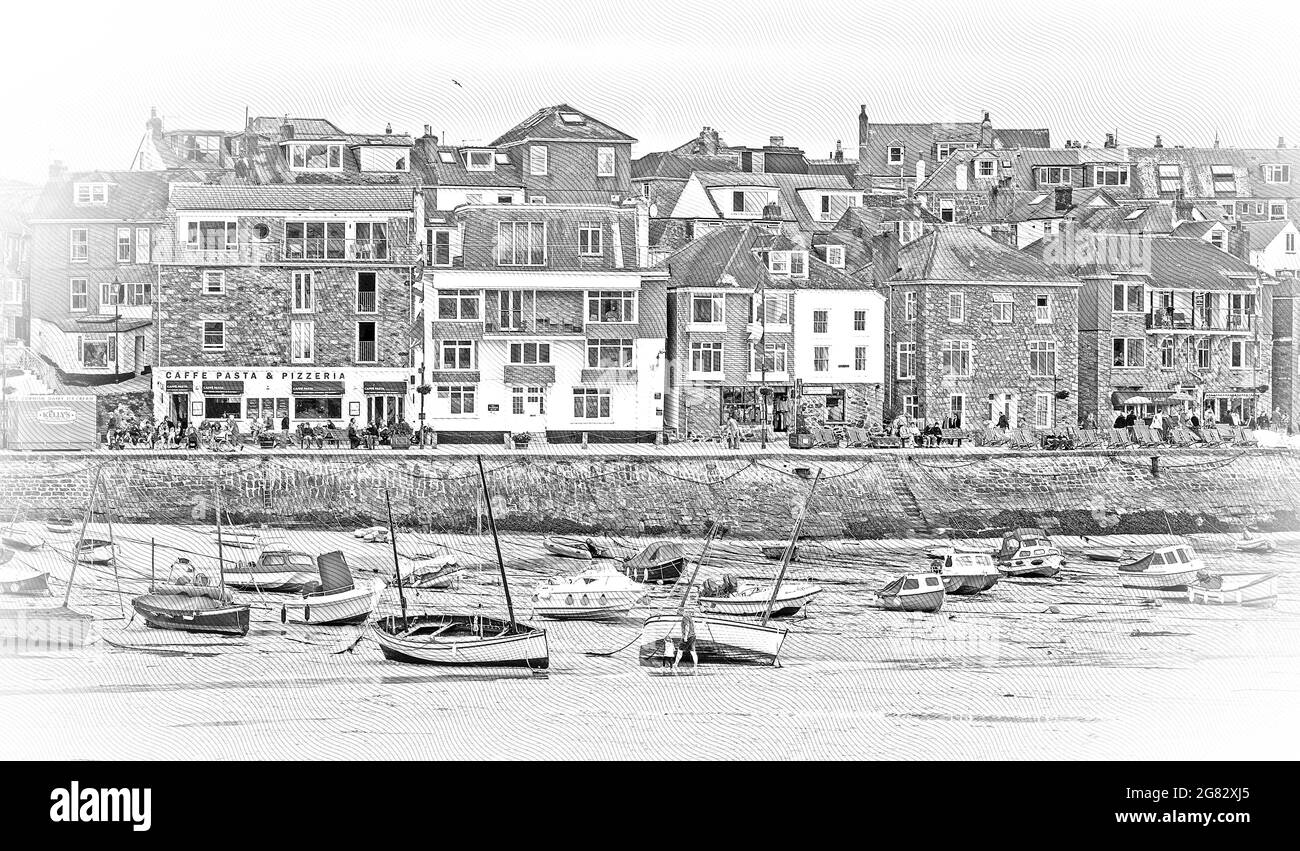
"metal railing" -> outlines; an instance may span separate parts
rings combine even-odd
[[[1154,331],[1182,330],[1227,331],[1250,331],[1254,328],[1255,315],[1241,310],[1211,309],[1165,309],[1161,308],[1145,314],[1145,328]]]
[[[230,244],[224,247],[203,247],[186,244],[157,243],[154,250],[154,262],[204,266],[247,265],[282,262],[323,263],[340,262],[414,264],[421,256],[419,244],[404,245],[390,240],[361,240],[314,238],[288,239],[284,243],[268,242],[251,242]]]

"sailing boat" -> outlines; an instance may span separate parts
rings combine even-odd
[[[33,532],[27,531],[23,528],[15,529],[19,512],[16,509],[11,517],[11,521],[4,533],[0,537],[0,544],[12,550],[31,551],[40,548],[44,543],[44,539],[39,535]]]
[[[215,538],[218,548],[219,583],[214,587],[207,575],[196,571],[183,574],[172,584],[154,585],[151,578],[150,593],[132,599],[132,605],[150,627],[200,633],[213,633],[243,636],[247,634],[250,624],[250,606],[236,603],[224,580],[224,539],[222,534],[220,492],[218,488],[216,496],[216,529]]]
[[[694,617],[696,636],[696,654],[701,662],[749,663],[775,666],[788,631],[788,627],[768,625],[775,611],[780,611],[781,590],[784,576],[793,557],[808,507],[821,476],[819,469],[782,557],[779,570],[759,623],[711,614]],[[669,667],[676,658],[675,642],[682,641],[681,623],[689,598],[689,592],[718,529],[717,525],[711,527],[699,560],[695,564],[676,613],[656,615],[648,618],[643,626],[639,656],[643,667]]]
[[[411,663],[459,667],[526,667],[533,670],[546,670],[549,666],[549,652],[545,630],[516,621],[482,460],[479,455],[478,467],[496,552],[509,619],[503,620],[478,614],[436,613],[408,615],[399,563],[389,495],[385,492],[393,560],[401,607],[401,615],[388,615],[377,620],[372,631],[383,654],[389,660]]]
[[[320,579],[319,590],[306,594],[282,605],[282,621],[318,625],[338,625],[363,623],[370,615],[384,586],[383,580],[378,579],[356,584],[342,551],[333,551],[316,557]]]

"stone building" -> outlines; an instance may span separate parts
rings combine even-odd
[[[413,349],[418,346],[419,330],[413,325],[412,272],[420,257],[416,225],[418,204],[409,186],[251,185],[173,184],[164,225],[156,240],[158,353],[153,391],[154,416],[194,424],[231,415],[247,420],[272,418],[277,429],[286,416],[291,424],[386,423],[390,418],[411,421],[415,389]]]
[[[769,423],[778,434],[794,428],[797,410],[832,423],[875,422],[881,415],[884,391],[884,296],[872,287],[869,272],[855,276],[845,271],[847,250],[835,244],[811,251],[805,238],[753,222],[716,229],[673,254],[656,268],[668,282],[668,397],[666,426],[679,434],[715,435],[731,415],[747,427]]]
[[[889,334],[892,365],[886,413],[934,420],[956,415],[964,427],[977,428],[1006,414],[1009,424],[1046,428],[1075,422],[1077,400],[1079,284],[1075,277],[966,226],[941,225],[899,250],[896,273],[889,278]]]
[[[29,219],[40,192],[38,187],[15,181],[0,181],[0,335],[8,341],[25,344],[30,340],[27,300],[30,274],[30,243],[31,235]]]

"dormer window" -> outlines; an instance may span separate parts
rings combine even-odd
[[[457,161],[454,155],[451,151],[439,151],[439,158],[440,162],[448,164],[453,164]]]
[[[76,205],[101,205],[106,204],[107,184],[103,183],[75,183],[74,188],[74,201]]]
[[[288,145],[290,167],[296,170],[313,170],[322,171],[342,169],[342,155],[343,145],[331,143],[294,143]]]
[[[494,170],[495,162],[494,152],[489,150],[471,150],[466,152],[466,168],[470,171],[490,171]]]
[[[364,172],[408,172],[408,149],[403,147],[389,146],[363,146],[356,149],[360,168]]]
[[[1267,164],[1263,168],[1265,182],[1270,183],[1290,183],[1289,165],[1283,164]]]
[[[902,144],[891,145],[888,150],[888,160],[889,164],[902,164],[904,160],[905,148]]]
[[[1129,186],[1129,169],[1127,165],[1098,165],[1094,167],[1093,186]]]
[[[1072,185],[1072,171],[1070,167],[1065,166],[1063,167],[1041,167],[1037,169],[1038,183],[1040,186],[1045,185]]]
[[[992,160],[980,160],[977,164],[977,173],[980,178],[993,178],[995,171],[995,162]]]
[[[1158,165],[1158,191],[1161,193],[1177,193],[1181,188],[1181,167],[1176,164]]]
[[[770,274],[777,275],[788,275],[792,277],[807,277],[808,271],[807,251],[770,251],[768,255],[768,269]]]
[[[1232,166],[1226,165],[1211,165],[1211,171],[1213,186],[1213,192],[1218,193],[1223,192],[1236,193],[1235,176]]]
[[[221,137],[213,135],[184,135],[179,140],[179,151],[186,161],[201,163],[217,162],[220,157]]]
[[[960,143],[952,142],[939,142],[936,146],[936,158],[940,161],[946,160],[956,151],[966,146]]]
[[[845,264],[845,250],[843,246],[835,245],[828,245],[826,248],[826,261],[828,265],[837,268],[843,268]]]

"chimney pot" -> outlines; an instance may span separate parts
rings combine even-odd
[[[1284,136],[1279,136],[1277,146],[1280,150],[1280,148],[1285,148]]]
[[[865,104],[862,104],[860,108],[860,112],[861,116],[866,117]]]
[[[392,135],[392,127],[391,122],[386,124],[385,133],[387,135]]]
[[[1163,148],[1162,138],[1160,135],[1156,135],[1155,140],[1154,147],[1159,148]]]
[[[424,134],[427,138],[427,136],[432,136],[432,126],[425,123],[424,128]]]

